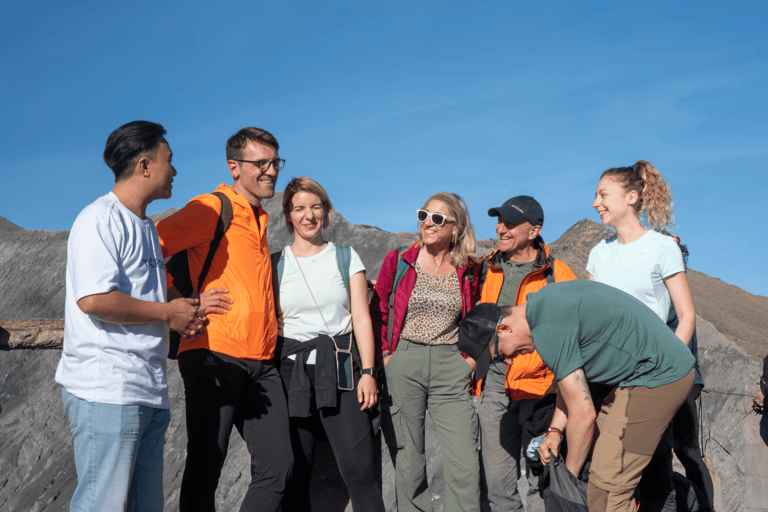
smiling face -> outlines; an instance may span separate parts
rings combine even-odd
[[[248,162],[240,162],[233,160],[229,160],[228,165],[230,172],[234,179],[233,189],[246,198],[251,205],[256,206],[260,205],[261,200],[273,197],[278,173],[271,164],[266,172],[262,172],[255,164]],[[263,160],[273,160],[278,158],[277,151],[270,146],[250,141],[242,152],[242,160],[258,161]]]
[[[173,178],[177,173],[171,162],[173,156],[168,143],[164,141],[159,143],[155,153],[154,158],[148,158],[147,164],[154,194],[151,196],[152,200],[157,199],[167,199],[171,197],[172,193],[172,186]]]
[[[426,221],[420,223],[419,232],[419,237],[422,243],[426,246],[437,244],[449,244],[453,236],[457,231],[456,222],[446,219],[442,226],[436,226],[433,221],[430,215]],[[431,200],[424,209],[431,213],[438,213],[448,217],[453,217],[452,213],[442,201],[436,200]]]
[[[508,258],[514,260],[515,255],[524,253],[533,246],[533,242],[540,232],[541,226],[534,226],[528,221],[516,224],[508,222],[499,216],[497,220],[496,230],[497,234],[499,250],[505,253]]]
[[[306,240],[311,241],[321,237],[321,232],[327,213],[323,205],[321,198],[312,192],[304,191],[299,191],[292,197],[291,202],[290,221],[296,236]]]
[[[596,190],[595,199],[592,205],[596,210],[600,216],[603,225],[615,229],[619,223],[629,215],[637,217],[638,213],[634,207],[637,203],[638,199],[638,195],[636,191],[625,191],[617,179],[610,176],[605,176],[599,182]]]

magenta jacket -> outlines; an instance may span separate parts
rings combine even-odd
[[[397,266],[398,248],[389,252],[382,263],[370,307],[374,336],[379,342],[384,355],[395,351],[406,314],[410,297],[415,285],[416,277],[416,272],[413,266],[418,256],[420,249],[417,242],[402,253],[402,258],[410,267],[403,276],[395,291],[393,307],[393,326],[392,347],[388,344],[389,299]],[[462,295],[462,318],[475,305],[479,298],[479,292],[476,288],[479,265],[471,259],[469,264],[457,269]]]

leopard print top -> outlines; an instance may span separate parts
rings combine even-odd
[[[414,267],[416,271],[416,280],[414,288],[409,300],[408,307],[400,337],[415,343],[426,345],[451,345],[458,343],[458,323],[460,319],[462,308],[462,298],[458,276],[455,271],[445,276],[433,276],[427,273],[416,263]]]

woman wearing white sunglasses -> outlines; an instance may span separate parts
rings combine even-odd
[[[425,415],[428,410],[437,433],[442,453],[446,511],[480,511],[478,440],[478,420],[468,392],[474,361],[464,357],[458,349],[458,323],[477,300],[476,288],[478,265],[471,257],[475,249],[475,237],[466,207],[458,195],[441,191],[431,196],[417,213],[419,224],[418,241],[406,250],[392,250],[383,261],[371,305],[374,334],[381,343],[388,393],[382,400],[383,409],[382,428],[395,464],[397,504],[400,511],[432,511],[430,492],[427,485],[425,453]],[[394,293],[392,337],[388,341],[389,301]]]

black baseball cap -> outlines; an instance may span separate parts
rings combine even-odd
[[[543,226],[544,216],[543,210],[541,206],[533,197],[527,196],[517,196],[508,200],[500,207],[488,209],[488,215],[491,217],[501,217],[507,222],[514,224],[518,224],[526,221],[530,222],[533,226]]]
[[[482,356],[488,353],[488,346],[493,338],[493,336],[501,315],[501,309],[496,303],[483,303],[476,306],[469,311],[461,321],[459,325],[458,342],[458,348],[465,353],[477,361],[480,361]]]

